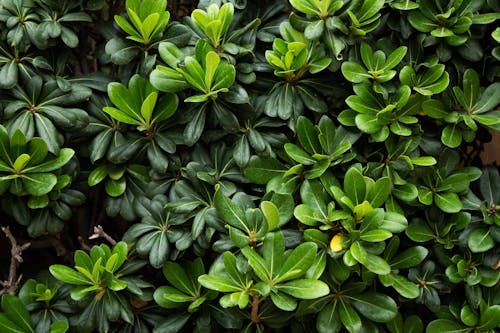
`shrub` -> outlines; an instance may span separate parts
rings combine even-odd
[[[496,1],[302,0],[278,1],[203,0],[197,1],[135,0],[118,1],[0,0],[0,188],[5,242],[2,266],[0,332],[46,333],[71,332],[419,332],[496,332],[500,327],[500,181],[498,165],[486,165],[480,158],[484,146],[500,128],[500,59],[499,6]]]

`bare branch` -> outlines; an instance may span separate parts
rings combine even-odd
[[[101,225],[96,225],[98,226],[94,226],[94,234],[89,237],[89,239],[92,239],[103,238],[107,241],[113,246],[116,245],[117,242],[110,236],[105,232]]]
[[[84,239],[82,238],[84,237],[78,236],[78,240],[82,249],[85,251],[90,251],[91,249],[91,247],[87,244],[86,244]]]
[[[4,287],[0,291],[0,295],[7,293],[8,294],[15,294],[17,291],[21,281],[22,275],[17,276],[17,270],[19,266],[23,261],[22,252],[29,248],[32,245],[29,241],[19,246],[16,239],[11,232],[9,226],[6,227],[1,227],[1,229],[4,233],[11,244],[11,259],[8,279],[5,281],[0,281],[0,284]]]

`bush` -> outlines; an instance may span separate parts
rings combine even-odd
[[[134,0],[118,1],[0,0],[0,185],[3,233],[0,331],[29,333],[88,332],[392,332],[495,332],[500,326],[500,178],[498,166],[484,164],[480,157],[483,147],[500,128],[500,50],[499,5],[496,1],[302,0],[279,1],[209,0],[198,1]]]

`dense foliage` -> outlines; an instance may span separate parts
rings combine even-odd
[[[1,333],[126,332],[134,333],[205,332],[494,332],[500,329],[500,179],[498,166],[485,165],[479,155],[494,131],[500,131],[500,4],[494,0],[251,0],[202,0],[198,2],[155,0],[0,0],[0,183],[2,226],[1,284],[0,329]]]

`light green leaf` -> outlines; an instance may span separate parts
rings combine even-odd
[[[322,281],[310,279],[297,279],[276,285],[278,290],[294,297],[301,299],[313,299],[328,295],[330,291],[328,285]]]
[[[227,278],[219,276],[212,276],[204,274],[198,277],[198,282],[203,286],[209,289],[214,290],[221,292],[236,292],[241,291],[241,287],[237,285],[231,280]]]
[[[92,281],[88,280],[84,275],[66,266],[57,264],[55,265],[50,265],[49,269],[52,275],[57,279],[64,282],[69,284],[80,285],[87,285],[92,284]]]
[[[278,209],[275,204],[269,201],[262,201],[260,207],[264,216],[266,219],[268,226],[268,231],[272,231],[279,226],[279,213]]]

